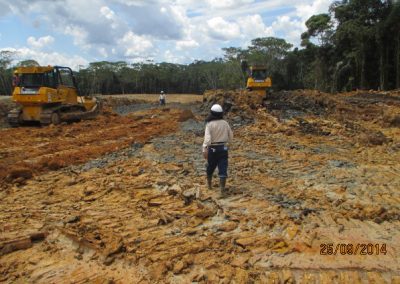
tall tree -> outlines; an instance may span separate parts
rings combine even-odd
[[[27,59],[29,60],[24,60],[19,62],[17,65],[19,67],[29,67],[40,66],[40,65],[37,61],[32,59]]]
[[[230,47],[228,48],[221,48],[224,52],[224,57],[225,67],[222,74],[220,76],[224,86],[226,88],[232,89],[244,87],[246,81],[246,77],[242,70],[241,66],[242,60],[245,60],[245,52],[242,48]]]
[[[0,52],[0,84],[1,82],[0,89],[0,95],[10,95],[12,91],[12,72],[11,65],[13,58],[16,54],[12,51],[4,50]]]
[[[374,87],[374,77],[369,74],[377,69],[368,69],[374,62],[376,53],[371,51],[376,45],[375,36],[377,23],[381,20],[380,16],[383,6],[382,0],[342,0],[334,3],[331,8],[337,21],[337,27],[335,35],[337,48],[342,51],[342,56],[348,58],[354,55],[354,59],[358,85],[362,89]]]
[[[332,37],[333,33],[331,18],[328,14],[318,14],[310,17],[306,22],[307,31],[301,35],[302,43],[307,49],[315,51],[315,58],[310,64],[311,68],[310,73],[313,83],[313,88],[327,91],[332,89],[333,85],[331,82],[331,77],[334,72],[332,69],[331,64],[333,60],[333,50]],[[313,44],[313,38],[317,39],[319,45]]]
[[[382,31],[380,32],[384,34],[383,38],[389,40],[387,41],[393,40],[392,45],[392,50],[393,50],[391,58],[393,58],[392,63],[393,61],[393,74],[395,74],[395,77],[393,81],[393,86],[396,88],[400,88],[400,1],[386,1],[387,6],[388,14],[384,22]],[[389,55],[386,59],[389,60]]]

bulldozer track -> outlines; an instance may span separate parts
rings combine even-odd
[[[12,127],[16,127],[20,125],[19,116],[20,118],[21,110],[19,109],[13,109],[8,113],[7,118],[7,120],[10,126]]]
[[[79,105],[61,105],[53,107],[46,108],[42,111],[40,119],[40,123],[45,126],[52,123],[52,117],[54,113],[58,113],[61,122],[65,122],[69,121],[85,119],[91,119],[97,116],[100,112],[101,108],[100,102],[94,106],[92,110],[86,111],[84,107]]]
[[[43,109],[43,110],[40,116],[40,121],[41,125],[46,126],[46,125],[50,125],[52,122],[52,116],[54,112],[58,112],[61,108],[61,106],[57,107],[47,108]]]

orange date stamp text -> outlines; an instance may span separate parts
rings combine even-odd
[[[320,246],[320,255],[387,255],[387,249],[386,244],[372,243],[359,243],[355,244],[349,243],[340,243],[336,244],[330,243],[321,243]]]

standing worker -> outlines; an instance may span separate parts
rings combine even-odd
[[[161,91],[160,93],[159,102],[160,100],[160,105],[163,106],[166,104],[166,97],[164,91]]]
[[[221,193],[224,197],[226,195],[225,188],[228,164],[228,150],[227,143],[233,139],[233,134],[228,122],[223,119],[223,108],[218,104],[214,104],[211,109],[210,113],[206,120],[206,124],[203,148],[203,156],[208,162],[206,171],[208,188],[211,189],[212,185],[212,176],[215,169],[218,165],[218,171],[220,179],[220,185]]]

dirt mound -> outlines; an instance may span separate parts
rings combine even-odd
[[[274,92],[269,95],[265,104],[266,108],[270,111],[274,112],[284,118],[290,118],[307,114],[323,115],[330,110],[334,109],[339,103],[333,96],[328,94],[317,91],[307,90],[299,90],[297,91],[288,91]]]
[[[140,103],[145,103],[145,101],[127,97],[121,97],[117,96],[113,97],[109,96],[111,97],[101,98],[101,99],[104,105],[110,107],[115,107],[125,105]]]
[[[268,114],[272,123],[276,118],[279,125],[277,129],[286,133],[292,133],[296,131],[305,135],[327,136],[339,134],[347,138],[366,146],[377,146],[389,143],[393,140],[381,128],[391,128],[400,126],[400,117],[399,113],[400,103],[400,96],[398,91],[388,92],[363,91],[335,94],[329,94],[314,90],[300,90],[272,92],[263,103],[263,97],[255,93],[244,90],[226,91],[220,90],[205,91],[201,108],[205,116],[213,104],[218,103],[222,105],[228,119],[234,126],[238,126],[253,123],[256,119],[260,119],[260,111]],[[276,132],[276,127],[270,131]]]
[[[340,103],[333,95],[311,90],[299,90],[295,91],[286,91],[274,92],[270,94],[264,104],[268,111],[282,118],[291,118],[308,114],[322,115],[336,108]],[[221,104],[224,110],[228,115],[237,114],[254,117],[257,109],[261,108],[263,103],[263,96],[256,93],[245,90],[236,90],[232,91],[218,90],[213,90],[204,92],[204,96],[202,108],[208,111],[211,106],[216,103]]]
[[[16,107],[15,102],[14,104],[11,100],[11,98],[4,98],[2,97],[0,101],[0,127],[6,127],[8,126],[7,119],[7,115],[10,110]]]
[[[264,103],[268,112],[282,121],[287,121],[296,120],[295,127],[300,133],[322,136],[326,136],[340,134],[348,138],[367,146],[376,146],[392,142],[391,138],[387,137],[385,133],[382,129],[394,127],[398,127],[400,123],[399,106],[400,108],[400,97],[397,91],[389,92],[363,91],[335,94],[330,94],[312,90],[298,90],[294,91],[284,91],[272,93]]]
[[[180,122],[184,122],[190,119],[195,119],[195,117],[191,110],[184,110],[179,116],[178,121]]]
[[[205,92],[203,96],[203,100],[202,109],[208,111],[213,104],[220,104],[228,115],[236,115],[253,116],[257,108],[261,106],[262,102],[262,96],[256,93],[245,90],[234,90],[228,91],[219,89],[217,90],[209,90]]]
[[[328,115],[345,116],[344,119],[353,120],[362,120],[366,121],[378,119],[383,120],[383,114],[386,122],[391,125],[396,125],[400,119],[397,112],[393,112],[393,107],[400,107],[400,97],[396,91],[392,92],[386,92],[382,93],[374,91],[352,92],[348,93],[332,94],[325,93],[313,90],[297,90],[295,91],[284,91],[272,93],[268,98],[265,104],[268,110],[278,115],[282,118],[290,118],[307,114],[318,115]]]

